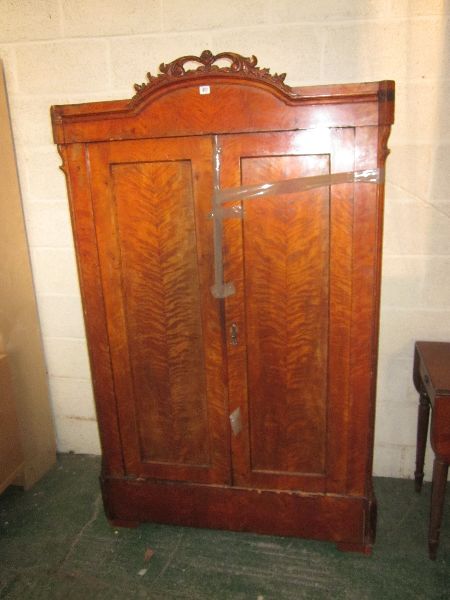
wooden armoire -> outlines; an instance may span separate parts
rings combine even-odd
[[[54,135],[67,179],[103,456],[101,482],[106,513],[114,524],[131,525],[147,521],[333,540],[342,549],[369,552],[375,535],[376,505],[371,480],[385,159],[394,103],[393,81],[292,88],[284,84],[284,77],[257,66],[257,60],[229,52],[215,55],[206,50],[199,57],[187,56],[160,66],[160,73],[137,86],[133,99],[52,107]]]

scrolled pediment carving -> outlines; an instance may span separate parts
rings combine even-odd
[[[147,92],[184,78],[192,78],[204,75],[221,75],[225,77],[243,77],[259,81],[263,81],[290,95],[294,95],[292,89],[284,83],[286,73],[278,74],[271,74],[269,68],[262,68],[257,66],[258,59],[254,55],[247,57],[231,52],[224,52],[214,55],[210,50],[204,50],[200,56],[183,56],[167,64],[162,63],[159,68],[160,73],[153,75],[148,71],[147,76],[148,81],[141,84],[135,84],[134,88],[137,92],[133,99],[138,98]],[[185,67],[191,63],[198,63],[199,67],[192,69]],[[216,64],[225,62],[229,62],[227,66]]]

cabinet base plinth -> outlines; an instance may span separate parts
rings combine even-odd
[[[343,542],[339,542],[335,545],[340,551],[347,552],[356,552],[364,554],[370,556],[372,553],[372,544],[369,543],[365,544],[355,544]]]
[[[370,554],[374,530],[373,515],[374,498],[328,494],[309,494],[287,491],[260,490],[214,485],[206,485],[169,482],[162,483],[149,480],[134,480],[103,477],[101,481],[105,510],[108,518],[114,525],[135,526],[140,522],[151,522],[193,527],[231,530],[271,535],[291,536],[335,542],[341,550],[354,551]],[[367,523],[373,525],[367,532]]]
[[[127,520],[123,519],[108,519],[109,522],[112,527],[120,527],[134,529],[132,528],[136,528],[142,523],[139,521]]]

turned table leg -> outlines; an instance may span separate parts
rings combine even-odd
[[[439,541],[440,528],[442,519],[448,470],[449,464],[435,456],[433,471],[430,521],[429,534],[429,553],[430,559],[435,560]]]
[[[416,459],[415,482],[415,489],[417,493],[421,491],[424,475],[424,463],[427,437],[430,411],[430,402],[428,396],[425,391],[421,391],[419,401],[417,434]]]

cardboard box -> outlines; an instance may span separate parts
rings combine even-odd
[[[24,465],[15,402],[13,395],[8,360],[7,355],[0,355],[0,494],[8,485],[18,482],[22,475]]]

